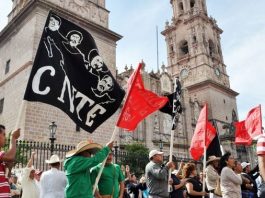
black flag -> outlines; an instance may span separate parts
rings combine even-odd
[[[167,96],[169,100],[168,101],[165,105],[165,106],[160,109],[161,112],[166,113],[172,116],[172,117],[177,113],[181,114],[182,113],[181,98],[181,85],[177,77],[176,80],[176,88],[175,92]],[[174,109],[173,107],[174,105]]]
[[[215,122],[212,123],[213,125],[216,129],[216,135],[212,141],[209,145],[206,151],[206,157],[207,155],[206,159],[208,159],[208,157],[213,155],[217,157],[221,157],[222,155],[221,149],[220,142],[218,134],[218,130],[217,126]]]
[[[34,62],[24,97],[25,100],[32,101],[37,101],[49,104],[58,107],[68,115],[78,126],[91,133],[117,110],[121,103],[125,93],[120,87],[103,61],[102,57],[99,55],[97,47],[93,38],[86,30],[59,16],[50,12],[47,19],[42,35]]]
[[[179,78],[175,78],[176,82],[175,83],[176,87],[175,92],[167,96],[169,100],[168,101],[165,105],[165,106],[160,109],[161,112],[166,113],[172,116],[173,122],[172,129],[173,131],[176,127],[176,121],[177,117],[174,115],[179,114],[183,113],[182,112],[181,99],[181,85],[179,80],[177,79]]]

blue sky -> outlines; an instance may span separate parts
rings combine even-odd
[[[265,88],[263,81],[265,78],[265,18],[264,10],[265,6],[265,1],[257,0],[207,0],[208,14],[216,19],[219,26],[224,31],[221,36],[221,40],[224,59],[230,79],[231,88],[241,94],[237,98],[239,118],[244,119],[248,111],[256,105],[261,104],[263,108],[263,121],[265,121]],[[117,44],[117,66],[121,72],[126,64],[136,66],[140,60],[144,59],[148,71],[152,70],[156,71],[157,66],[156,61],[156,25],[160,33],[164,28],[165,22],[171,20],[172,14],[172,10],[170,0],[135,0],[131,1],[127,0],[106,0],[106,8],[110,11],[109,24],[110,29],[124,36]],[[10,12],[12,5],[12,0],[0,0],[0,29],[2,29],[7,22],[6,16]],[[159,33],[159,56],[160,64],[163,62],[167,65],[165,40]]]

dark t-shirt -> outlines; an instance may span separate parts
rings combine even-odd
[[[193,190],[199,192],[203,191],[202,190],[202,183],[195,177],[191,178],[190,177],[187,181],[187,183],[191,183],[193,186]],[[189,196],[189,198],[202,198],[202,196],[197,196],[191,195],[187,193]]]
[[[173,191],[170,193],[170,197],[173,198],[184,198],[183,195],[184,188],[183,190],[183,188],[175,189],[174,186],[180,184],[181,182],[179,178],[174,174],[171,174],[171,177],[173,181],[172,185],[173,189],[172,187]]]

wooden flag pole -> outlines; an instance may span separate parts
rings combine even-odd
[[[93,187],[93,196],[97,187],[97,185],[101,176],[107,160],[107,156],[104,161],[103,161],[101,166],[99,172],[95,181],[95,183]],[[113,142],[115,139],[118,132],[118,128],[115,124],[115,127],[111,137],[110,142]]]
[[[19,109],[17,120],[14,128],[16,129],[20,127],[19,126],[21,122],[22,118],[22,114],[24,110],[27,103],[25,100],[22,100],[22,102]]]

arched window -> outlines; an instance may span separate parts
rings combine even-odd
[[[211,57],[215,52],[215,47],[213,41],[211,39],[208,41],[209,45],[209,53]]]
[[[195,5],[195,0],[190,0],[190,8],[192,9]]]
[[[195,43],[197,42],[197,39],[195,35],[192,37],[192,42]]]
[[[179,10],[182,11],[184,10],[183,3],[181,1],[179,4]]]
[[[234,109],[233,108],[232,115],[232,122],[234,122],[238,121],[237,115]]]
[[[185,55],[189,53],[188,44],[189,43],[185,40],[182,40],[180,43],[180,53],[181,55]]]

